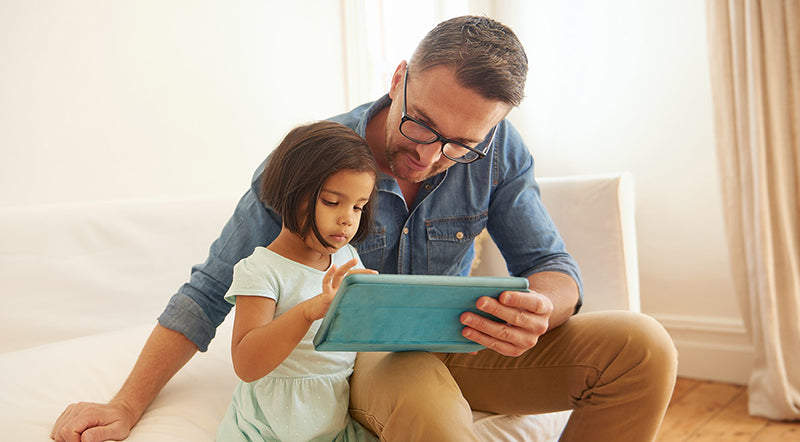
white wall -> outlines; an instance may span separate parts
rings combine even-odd
[[[345,111],[341,4],[325,0],[299,2],[156,0],[119,1],[83,0],[69,2],[0,0],[0,206],[81,200],[95,200],[177,194],[241,192],[247,187],[252,171],[289,129],[302,122],[323,118]]]
[[[673,335],[681,355],[681,375],[746,383],[752,350],[745,336],[731,279],[725,238],[718,181],[706,35],[705,2],[692,0],[658,1],[613,0],[527,1],[495,1],[493,15],[516,30],[529,56],[530,66],[525,103],[510,117],[526,139],[537,160],[537,173],[542,176],[629,171],[635,176],[639,262],[643,311],[659,319]]]
[[[201,2],[186,0],[97,1],[0,1],[0,206],[180,194],[241,192],[248,184],[253,170],[291,126],[307,121],[346,111],[348,96],[343,39],[354,36],[341,27],[355,1],[267,2],[263,1]],[[636,179],[640,278],[643,311],[664,322],[680,349],[681,375],[746,382],[750,352],[734,297],[723,231],[713,133],[706,36],[704,1],[571,0],[567,1],[473,0],[470,4],[512,26],[525,44],[531,63],[526,102],[510,116],[533,149],[540,176],[630,171]],[[408,38],[407,33],[392,32],[390,38]],[[392,70],[400,60],[386,60]]]

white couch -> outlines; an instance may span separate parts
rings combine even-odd
[[[189,197],[47,205],[0,209],[0,278],[4,303],[0,316],[0,439],[12,441],[48,441],[51,426],[65,406],[76,401],[106,402],[122,384],[168,298],[188,277],[191,264],[204,260],[208,248],[236,205],[237,195],[208,195]],[[582,267],[585,280],[585,311],[601,309],[638,309],[638,280],[631,176],[623,175],[540,179],[543,198],[571,251]],[[207,353],[198,354],[164,389],[131,432],[130,441],[211,441],[237,381],[229,360],[230,317],[223,325]],[[476,430],[487,440],[552,440],[557,438],[570,412],[539,416],[498,416],[475,412]],[[491,241],[482,240],[475,275],[504,274],[502,259]]]

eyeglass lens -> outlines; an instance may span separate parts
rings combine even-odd
[[[432,143],[439,139],[439,136],[429,128],[418,123],[412,120],[404,120],[400,126],[401,133],[414,142],[425,144]],[[449,158],[455,161],[471,161],[477,158],[479,155],[465,147],[452,143],[445,143],[442,147],[442,152]]]

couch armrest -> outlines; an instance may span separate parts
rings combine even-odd
[[[540,178],[539,182],[543,201],[566,243],[568,250],[580,265],[584,283],[584,304],[582,312],[615,309],[640,311],[640,300],[634,206],[634,184],[632,174],[622,173],[611,175],[595,175],[548,178]],[[472,274],[478,276],[502,276],[508,274],[501,254],[489,236],[485,232],[476,240],[477,256]]]

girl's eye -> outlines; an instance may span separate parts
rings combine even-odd
[[[363,211],[363,207],[356,206],[355,205],[354,210],[359,211]]]
[[[334,206],[338,204],[337,202],[331,201],[326,200],[322,199],[322,203],[328,206]]]

